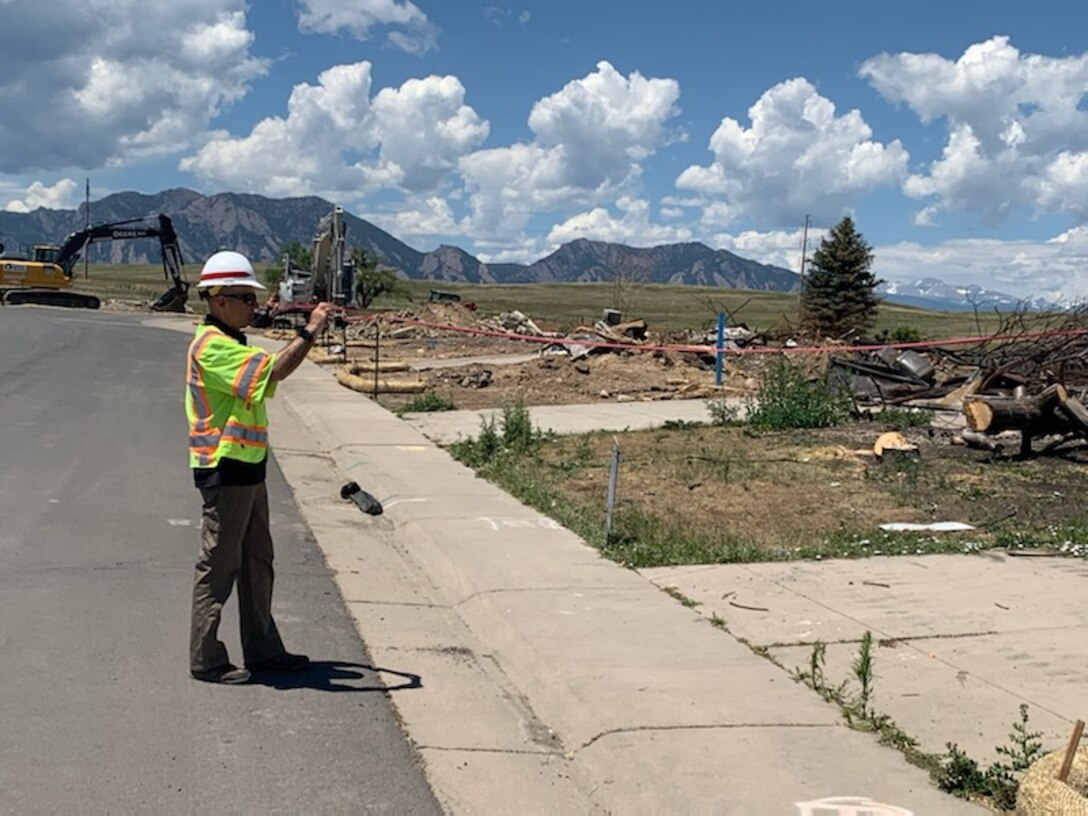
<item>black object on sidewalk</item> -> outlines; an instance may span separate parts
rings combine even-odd
[[[383,514],[383,508],[380,502],[371,494],[363,490],[356,482],[352,481],[342,487],[340,493],[342,499],[353,501],[366,514],[377,516]]]

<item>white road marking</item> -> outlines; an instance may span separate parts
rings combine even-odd
[[[415,498],[411,499],[397,499],[383,504],[384,509],[386,510],[399,504],[412,503],[423,503],[429,500],[426,498]]]

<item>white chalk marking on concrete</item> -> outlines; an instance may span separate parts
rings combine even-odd
[[[485,522],[491,526],[492,531],[497,531],[503,528],[523,528],[562,529],[561,525],[553,519],[545,517],[477,517],[477,521]]]
[[[188,527],[192,526],[192,521],[189,519],[167,519],[168,525],[175,527]]]
[[[424,503],[429,500],[426,498],[414,498],[410,499],[397,499],[383,504],[383,508],[387,510],[399,504],[416,503]]]

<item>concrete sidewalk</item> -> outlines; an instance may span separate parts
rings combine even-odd
[[[708,407],[710,399],[619,402],[611,401],[572,405],[534,406],[529,410],[534,426],[542,430],[563,434],[602,431],[642,430],[660,427],[669,421],[708,423],[712,419]],[[403,418],[430,440],[443,444],[479,435],[481,423],[486,417],[501,418],[502,410],[461,410],[444,412],[404,414]],[[743,415],[743,400],[731,398],[726,401],[738,411],[738,416]]]
[[[793,814],[800,804],[829,797],[864,796],[924,814],[980,813],[981,809],[938,793],[922,773],[868,735],[846,729],[836,711],[732,636],[712,626],[638,574],[599,557],[593,548],[462,467],[415,429],[361,395],[344,389],[315,364],[304,363],[270,404],[276,456],[378,667],[420,675],[423,689],[391,696],[440,801],[452,813]],[[588,428],[616,421],[611,409],[631,410],[616,427],[635,427],[635,410],[658,425],[681,405],[675,402],[615,405],[601,418],[577,407]],[[371,518],[339,498],[339,487],[352,479],[384,501],[386,514]],[[691,403],[689,418],[706,419],[702,401]],[[548,409],[532,409],[537,424],[547,427]]]
[[[999,759],[994,746],[1006,745],[1021,704],[1029,705],[1030,730],[1039,731],[1046,750],[1064,748],[1075,721],[1088,715],[1085,686],[1088,675],[1088,622],[1084,613],[1088,590],[1088,564],[1079,559],[993,551],[975,555],[940,555],[778,564],[712,565],[642,570],[658,586],[673,588],[696,602],[702,615],[724,618],[731,632],[766,650],[786,667],[807,666],[816,640],[828,644],[826,674],[829,685],[853,678],[850,668],[865,630],[874,637],[874,706],[920,742],[923,750],[940,754],[953,741],[984,767]]]

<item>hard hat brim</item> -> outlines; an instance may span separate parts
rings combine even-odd
[[[220,287],[228,287],[232,286],[241,287],[245,287],[262,290],[267,290],[267,287],[254,280],[241,278],[242,279],[233,279],[228,278],[208,281],[200,281],[197,285],[197,289],[206,289]]]

